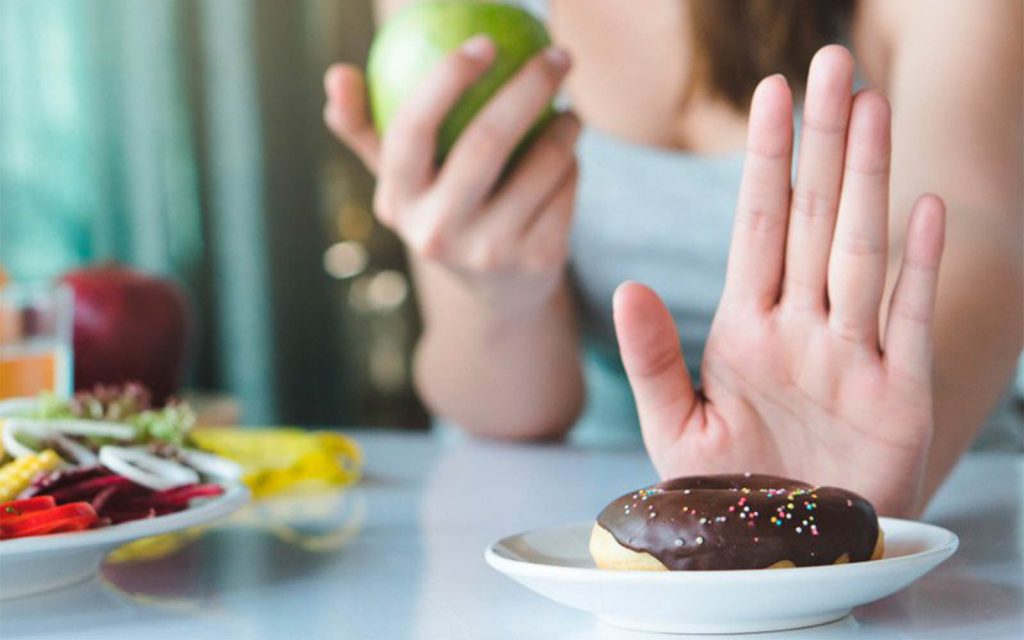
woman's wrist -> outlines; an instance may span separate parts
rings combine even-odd
[[[542,273],[517,273],[480,275],[460,272],[440,264],[417,261],[415,268],[419,288],[423,296],[423,318],[425,334],[453,323],[462,329],[475,328],[490,332],[503,332],[544,314],[547,309],[568,303],[570,299],[565,269]]]

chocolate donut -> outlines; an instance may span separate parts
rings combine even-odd
[[[600,513],[590,538],[590,551],[598,567],[605,569],[644,570],[713,570],[799,567],[864,561],[882,557],[883,537],[873,505],[855,493],[834,487],[817,487],[798,481],[768,475],[734,474],[685,477],[668,480],[617,498]]]

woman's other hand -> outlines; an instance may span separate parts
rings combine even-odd
[[[403,240],[414,260],[442,267],[459,278],[475,298],[497,313],[515,315],[545,302],[554,292],[564,273],[577,176],[574,148],[580,126],[573,114],[562,114],[553,120],[503,178],[503,172],[518,144],[553,97],[571,64],[566,52],[553,47],[534,57],[488,102],[460,136],[441,167],[434,165],[436,138],[444,118],[463,93],[485,72],[496,56],[495,44],[485,36],[476,36],[440,63],[398,112],[383,138],[379,140],[369,116],[364,78],[358,69],[344,65],[331,66],[324,79],[328,99],[323,117],[332,131],[347,144],[378,178],[373,207],[379,220]]]
[[[639,284],[627,283],[615,293],[615,319],[622,357],[633,388],[647,450],[663,477],[712,472],[767,472],[851,489],[869,498],[884,515],[909,515],[920,510],[925,464],[933,427],[932,382],[932,321],[939,264],[944,238],[944,204],[937,196],[921,196],[911,212],[902,266],[884,325],[880,320],[888,256],[890,113],[885,97],[868,90],[851,97],[853,62],[846,49],[830,45],[819,52],[810,67],[796,185],[791,187],[793,106],[791,92],[782,76],[769,77],[759,85],[752,100],[743,180],[739,197],[725,289],[708,340],[702,366],[702,390],[695,390],[685,367],[674,322],[657,295]]]

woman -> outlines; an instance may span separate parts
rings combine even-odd
[[[530,61],[476,117],[439,169],[432,164],[436,128],[459,95],[488,67],[496,52],[486,37],[473,38],[437,67],[379,141],[367,115],[364,80],[356,68],[336,64],[327,72],[325,121],[378,176],[375,212],[408,246],[422,304],[424,331],[416,353],[416,384],[429,408],[473,433],[497,438],[549,438],[565,435],[583,409],[585,377],[591,387],[582,428],[610,429],[631,419],[619,409],[626,376],[616,383],[616,340],[648,452],[661,476],[743,470],[767,472],[856,489],[887,515],[918,514],[999,401],[1021,347],[1021,4],[1012,0],[982,3],[922,0],[739,2],[660,0],[645,3],[642,13],[627,0],[553,1],[548,18],[557,45]],[[498,177],[516,142],[564,82],[577,116],[567,113],[554,120],[504,181]],[[797,84],[815,48],[838,38],[850,42],[859,63],[841,45],[824,46],[811,59],[806,84]],[[799,144],[793,148],[794,93],[780,69],[801,95]],[[651,289],[631,282],[612,289],[629,278],[643,279],[666,297],[668,308]],[[852,93],[856,73],[871,88]]]

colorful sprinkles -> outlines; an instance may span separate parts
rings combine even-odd
[[[792,490],[781,488],[762,488],[755,491],[769,498],[782,498],[786,501],[778,505],[769,519],[770,524],[777,528],[785,527],[793,519],[793,514],[800,506],[804,512],[812,512],[817,509],[817,488]],[[760,514],[758,511],[752,511],[748,503],[750,494],[756,492],[749,487],[743,487],[729,489],[739,495],[735,503],[728,506],[726,512],[721,515],[702,515],[697,519],[700,525],[713,525],[727,522],[729,514],[738,514],[739,518],[746,521],[747,527],[753,529]],[[814,520],[814,516],[809,514],[804,517],[798,517],[793,524],[792,530],[797,534],[809,533],[813,536],[820,536],[820,530]],[[638,505],[638,501],[647,501],[649,497],[664,493],[663,489],[649,487],[638,491],[630,497],[635,500],[632,505],[624,505],[624,512],[627,516]],[[694,509],[685,504],[679,509],[683,513],[687,513],[698,516]],[[648,519],[654,519],[656,515],[653,504],[648,504]],[[682,546],[686,543],[681,538],[676,540],[675,546]],[[691,495],[691,489],[684,489],[682,495]],[[703,544],[704,538],[698,537],[695,544]],[[846,500],[847,507],[853,507],[852,500]],[[757,543],[761,537],[754,535],[753,539]],[[748,472],[743,477],[751,477]]]

